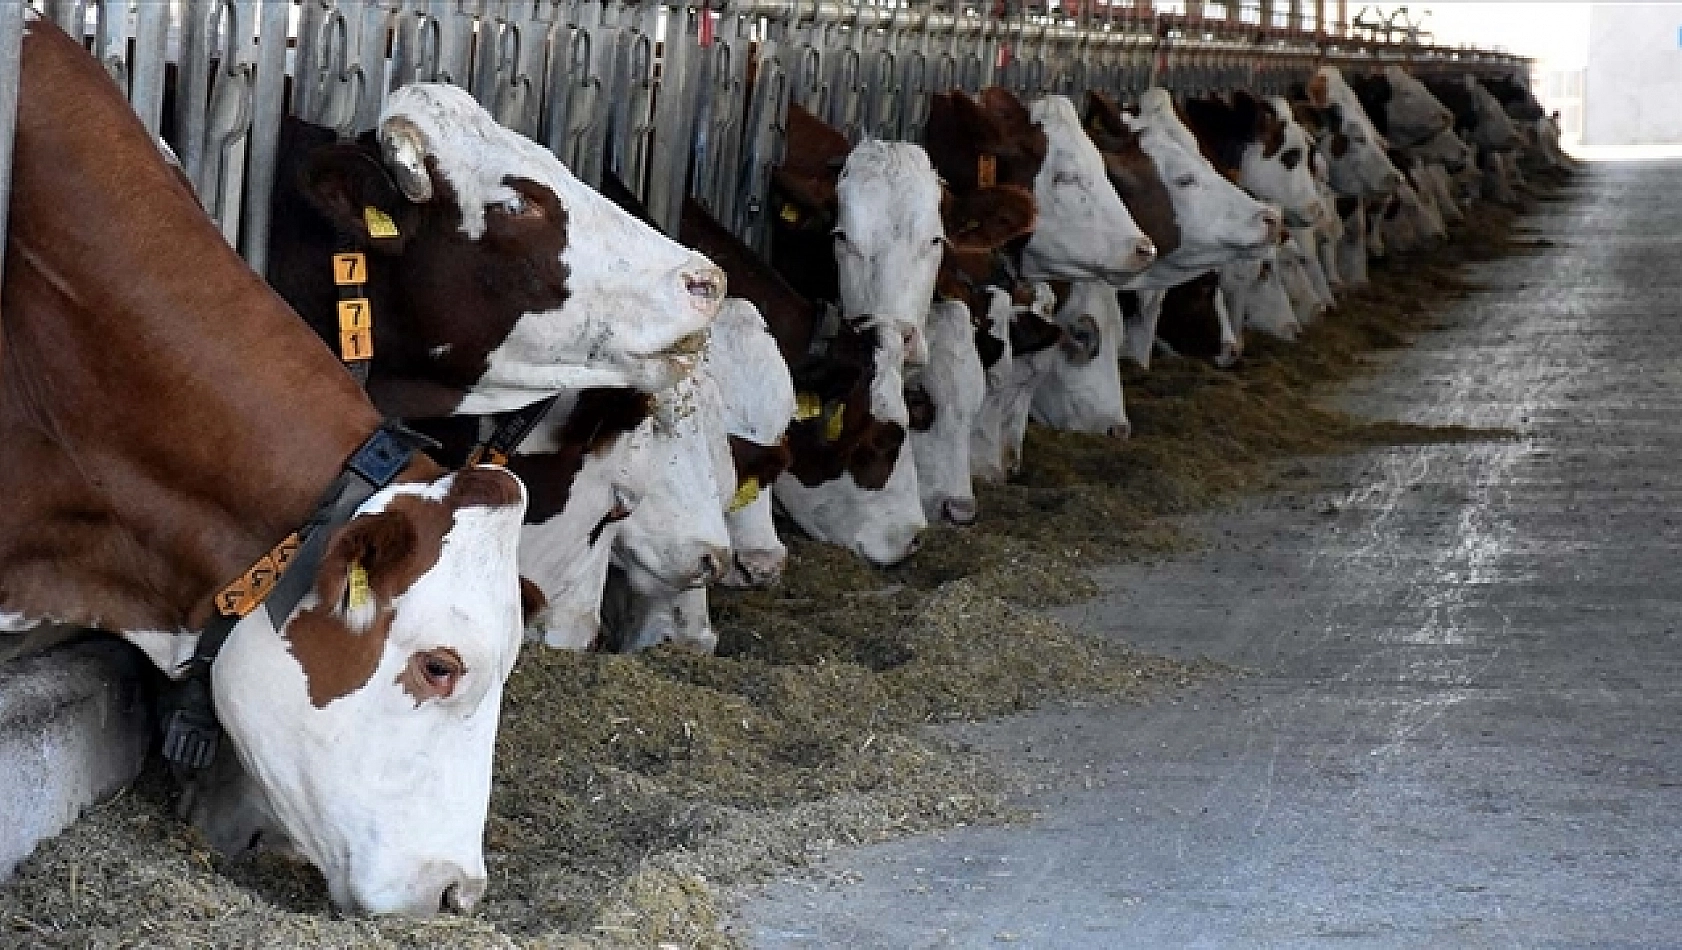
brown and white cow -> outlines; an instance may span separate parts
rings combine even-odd
[[[0,461],[0,621],[12,631],[49,622],[94,627],[124,636],[173,674],[217,611],[218,594],[302,526],[348,459],[381,423],[377,411],[304,323],[240,261],[174,174],[99,64],[48,22],[31,19],[24,44],[5,284],[0,302],[0,436],[8,446]],[[514,546],[525,496],[517,479],[490,466],[449,473],[418,455],[331,535],[303,600],[278,626],[261,607],[240,619],[211,667],[214,707],[236,751],[291,841],[321,870],[336,904],[359,911],[426,913],[473,906],[486,886],[482,843],[501,690],[518,651],[520,608]]]

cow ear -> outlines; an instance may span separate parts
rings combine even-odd
[[[409,584],[402,567],[413,559],[419,547],[418,533],[413,520],[401,511],[387,511],[356,517],[339,531],[332,540],[317,575],[317,594],[321,606],[331,611],[354,632],[361,633],[370,628],[380,611]]]
[[[1329,81],[1325,75],[1317,73],[1306,85],[1305,89],[1308,100],[1318,108],[1325,108],[1330,105],[1329,90]]]
[[[382,164],[353,143],[339,143],[317,150],[308,157],[299,173],[298,188],[310,205],[333,225],[334,229],[356,247],[394,255],[401,254],[411,230],[411,204],[402,196]]]
[[[990,86],[982,91],[980,99],[982,107],[1004,125],[1007,130],[1014,132],[1032,127],[1033,121],[1030,112],[1016,96],[1006,88],[999,86]]]
[[[1003,185],[979,190],[963,200],[954,202],[954,215],[946,221],[948,238],[957,252],[989,251],[1032,232],[1037,219],[1037,207],[1031,193],[1018,186]]]

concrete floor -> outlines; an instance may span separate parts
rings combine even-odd
[[[1357,410],[1424,423],[1514,428],[1520,440],[1408,447],[1308,465],[1321,487],[1252,501],[1201,522],[1210,548],[1173,563],[1108,570],[1103,598],[1066,612],[1069,620],[1152,651],[1215,657],[1255,673],[1140,708],[1054,710],[970,728],[966,739],[1046,781],[1026,804],[1041,816],[1024,827],[967,829],[837,854],[820,882],[790,878],[744,906],[731,926],[756,947],[1407,947],[1682,947],[1682,586],[1677,580],[1682,534],[1682,162],[1602,165],[1526,222],[1556,246],[1474,268],[1481,287],[1449,323],[1347,394]]]

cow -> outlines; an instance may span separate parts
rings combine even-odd
[[[1221,353],[1215,362],[1222,366],[1231,365],[1242,353],[1242,331],[1249,326],[1277,339],[1292,340],[1302,331],[1290,299],[1280,280],[1276,250],[1272,256],[1230,262],[1218,270],[1220,289],[1230,324],[1229,331],[1236,345],[1233,353]]]
[[[1105,434],[1120,440],[1130,437],[1131,425],[1126,413],[1118,360],[1125,327],[1117,292],[1111,285],[1095,282],[1079,282],[1054,289],[1060,291],[1055,319],[1065,332],[1055,361],[1035,390],[1031,402],[1032,419],[1051,428]]]
[[[1401,175],[1393,166],[1384,151],[1384,141],[1365,112],[1355,91],[1345,82],[1339,69],[1330,65],[1320,67],[1309,81],[1299,89],[1298,99],[1304,99],[1310,108],[1297,113],[1299,119],[1307,118],[1328,155],[1331,185],[1337,193],[1358,196],[1391,194],[1401,181]]]
[[[1223,368],[1233,365],[1241,354],[1233,322],[1229,317],[1220,287],[1220,274],[1209,272],[1165,290],[1140,293],[1140,307],[1155,307],[1160,313],[1149,318],[1155,327],[1157,345],[1176,355],[1213,362]]]
[[[1148,270],[1124,284],[1129,290],[1158,289],[1170,286],[1238,257],[1264,255],[1279,234],[1283,222],[1278,210],[1255,200],[1219,174],[1199,152],[1196,140],[1179,120],[1168,92],[1157,87],[1142,95],[1139,115],[1121,117],[1124,124],[1137,135],[1141,149],[1154,161],[1161,179],[1168,186],[1180,235],[1179,247],[1160,257]],[[1146,335],[1143,342],[1148,351],[1151,336]]]
[[[1086,132],[1103,157],[1107,178],[1141,229],[1152,241],[1159,257],[1174,253],[1180,247],[1181,235],[1172,197],[1154,161],[1140,146],[1140,136],[1126,125],[1117,102],[1099,91],[1089,91],[1085,119]]]
[[[1335,302],[1321,272],[1317,257],[1304,250],[1296,232],[1291,232],[1279,245],[1276,261],[1281,283],[1287,293],[1298,324],[1305,326],[1315,321]]]
[[[970,466],[971,434],[985,397],[987,381],[975,338],[977,331],[965,301],[943,300],[934,302],[927,317],[928,363],[908,372],[909,439],[916,463],[920,498],[925,516],[931,523],[943,520],[962,526],[975,522],[977,511]]]
[[[1053,318],[1057,301],[1051,286],[1044,282],[1019,284],[1013,291],[991,286],[988,325],[1006,327],[1010,359],[1001,359],[986,372],[987,388],[971,434],[971,468],[974,479],[989,482],[1000,482],[1020,469],[1022,447],[1036,389],[1058,361],[1058,348],[1066,336]]]
[[[1308,143],[1305,131],[1294,121],[1287,107],[1281,112],[1271,100],[1259,99],[1241,90],[1224,97],[1208,96],[1185,100],[1182,115],[1196,138],[1202,153],[1215,167],[1258,199],[1279,206],[1287,226],[1312,226],[1324,212],[1320,196],[1306,163]]]
[[[718,262],[729,276],[732,288],[761,312],[793,381],[800,410],[788,430],[789,466],[775,482],[774,499],[804,531],[816,539],[845,546],[877,565],[896,564],[912,554],[927,523],[922,512],[912,454],[901,451],[909,419],[902,384],[906,337],[898,327],[884,327],[873,319],[827,318],[737,238],[690,199],[682,212],[679,238]]]
[[[1044,131],[1048,147],[1045,160],[1033,184],[1039,220],[1033,236],[1022,250],[1022,277],[1032,280],[1100,280],[1118,284],[1146,269],[1155,259],[1158,251],[1133,218],[1109,179],[1102,155],[1083,129],[1081,118],[1070,99],[1055,94],[1034,102],[1028,114],[1034,124]],[[984,102],[1015,102],[1005,95],[984,98]]]
[[[793,382],[760,313],[748,301],[736,300],[719,313],[702,367],[720,389],[725,429],[731,451],[734,487],[726,513],[732,563],[720,582],[732,587],[764,587],[778,580],[788,554],[773,525],[771,487],[792,462],[786,434],[797,408]]]
[[[630,467],[639,480],[640,498],[613,536],[612,565],[616,570],[608,581],[602,619],[608,647],[626,653],[673,640],[709,653],[717,640],[707,624],[703,586],[723,576],[730,561],[730,539],[723,513],[736,488],[718,385],[699,368],[695,373],[655,396],[655,410],[645,429],[632,434],[628,451]],[[703,590],[698,616],[693,608],[693,590]],[[615,592],[616,583],[623,583],[625,590]]]
[[[328,339],[338,339],[334,252],[361,252],[367,273],[362,287],[375,312],[370,390],[385,413],[410,419],[514,410],[561,391],[618,386],[654,393],[689,372],[697,359],[707,326],[725,297],[726,281],[721,269],[624,212],[573,176],[550,151],[496,122],[466,91],[450,85],[415,83],[391,93],[376,132],[336,143],[332,132],[289,120],[283,129],[268,277],[284,297]]]
[[[132,641],[169,676],[209,675],[209,699],[248,781],[294,846],[322,872],[334,904],[354,912],[426,914],[473,907],[487,886],[482,845],[501,692],[518,650],[521,607],[514,546],[526,496],[517,478],[492,465],[449,472],[410,450],[306,325],[228,247],[97,62],[49,22],[31,16],[23,44],[0,349],[0,428],[8,448],[0,458],[0,625],[13,631],[50,623],[98,628]],[[289,539],[318,509],[330,485],[342,507],[296,546]],[[228,633],[219,650],[198,635],[213,626]],[[277,587],[298,593],[274,598],[274,618],[262,598]]]

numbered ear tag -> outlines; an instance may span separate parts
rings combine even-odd
[[[348,610],[358,610],[362,609],[372,602],[373,597],[366,568],[358,562],[353,562],[348,573],[346,599]]]
[[[798,224],[800,219],[800,212],[797,206],[791,203],[785,203],[781,210],[780,215],[783,220],[790,224]]]
[[[345,362],[371,359],[373,349],[371,305],[367,297],[338,301],[341,350],[341,357]]]
[[[842,433],[844,426],[844,418],[846,405],[844,402],[836,404],[827,417],[825,424],[825,440],[832,442],[838,439]]]
[[[367,271],[365,255],[359,252],[333,254],[333,265],[334,283],[338,286],[353,286],[365,283],[367,278]]]
[[[727,510],[730,514],[737,512],[751,504],[757,499],[761,490],[760,484],[757,478],[750,477],[741,483],[730,502]]]
[[[794,421],[805,421],[819,417],[822,413],[822,401],[816,394],[803,392],[797,394],[796,407],[794,417]]]
[[[984,154],[978,157],[977,172],[978,187],[989,188],[996,186],[996,156],[989,154]]]
[[[399,236],[399,232],[392,218],[380,209],[373,206],[366,206],[363,212],[364,222],[371,237],[378,238],[394,238]]]

